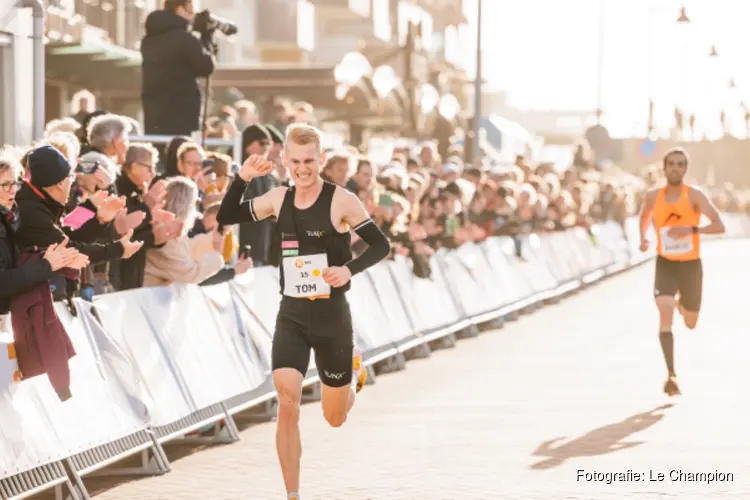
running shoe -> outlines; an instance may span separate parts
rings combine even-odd
[[[367,379],[367,368],[363,364],[362,356],[360,350],[355,346],[353,356],[353,375],[352,379],[355,386],[355,392],[358,393],[361,391],[365,384]]]
[[[664,391],[669,397],[680,395],[681,393],[675,377],[671,376],[667,380],[664,385]]]

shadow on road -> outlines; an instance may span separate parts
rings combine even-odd
[[[636,441],[624,442],[630,435],[645,430],[660,421],[664,416],[663,411],[674,406],[670,403],[646,412],[633,415],[622,421],[604,426],[593,430],[584,435],[559,445],[554,444],[566,439],[565,437],[560,437],[541,443],[532,455],[549,458],[530,466],[531,469],[538,470],[548,469],[562,465],[566,460],[575,457],[594,456],[601,455],[640,445],[644,441]]]

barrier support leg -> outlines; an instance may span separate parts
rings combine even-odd
[[[476,324],[472,324],[461,331],[457,332],[457,338],[460,339],[472,338],[477,337],[480,333],[478,328]]]
[[[422,359],[430,357],[432,352],[430,347],[427,343],[423,343],[409,350],[406,354],[408,359]]]
[[[375,369],[373,365],[366,367],[368,368],[367,372],[366,385],[371,385],[376,383],[377,381],[377,377],[375,373]]]
[[[456,335],[453,332],[430,343],[431,344],[431,348],[436,349],[446,349],[455,348],[457,343]]]
[[[171,471],[171,467],[165,451],[152,431],[147,431],[152,442],[152,446],[140,451],[141,463],[140,467],[113,467],[106,470],[95,471],[89,474],[90,477],[105,476],[153,476],[166,474]]]
[[[216,438],[218,442],[232,443],[240,440],[239,431],[233,418],[224,402],[220,403],[220,404],[225,416],[221,425],[217,425],[216,428],[218,432]]]
[[[277,415],[278,401],[277,397],[274,397],[263,402],[263,403],[240,414],[236,414],[234,418],[249,422],[260,423],[275,419]]]
[[[392,357],[385,360],[377,364],[375,368],[378,375],[380,374],[389,373],[405,369],[406,365],[406,359],[403,353],[399,352]]]
[[[73,464],[69,458],[66,458],[63,462],[64,467],[72,484],[72,487],[69,491],[69,495],[66,500],[91,500],[91,499],[83,482],[81,477]]]
[[[320,401],[322,397],[322,393],[321,384],[317,382],[307,387],[303,388],[301,401],[304,403],[316,402]]]
[[[65,483],[55,486],[54,490],[55,500],[81,500],[81,498],[77,492],[75,487],[70,478],[69,473]]]

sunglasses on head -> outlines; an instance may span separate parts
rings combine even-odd
[[[100,165],[98,161],[90,162],[84,161],[80,161],[75,169],[76,173],[80,173],[85,175],[92,174],[96,172]]]

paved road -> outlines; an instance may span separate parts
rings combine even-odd
[[[750,499],[750,428],[747,424],[750,396],[748,294],[728,294],[750,275],[750,242],[719,242],[706,246],[704,314],[695,332],[676,327],[676,365],[684,396],[669,401],[661,392],[665,370],[656,332],[657,316],[651,300],[652,262],[499,329],[459,343],[457,349],[435,352],[431,359],[412,361],[405,371],[380,377],[378,383],[365,389],[347,424],[342,429],[328,429],[318,403],[304,406],[302,412],[303,457],[302,498],[319,500],[358,499],[454,499],[458,500],[680,498]],[[244,429],[241,442],[202,450],[175,461],[171,474],[122,484],[97,495],[95,500],[262,500],[285,499],[274,449],[274,423]],[[577,481],[578,469],[588,472],[634,472],[645,475],[646,481],[612,483]],[[670,471],[732,473],[734,481],[706,483],[669,481]],[[664,481],[650,481],[647,476],[661,473]]]

